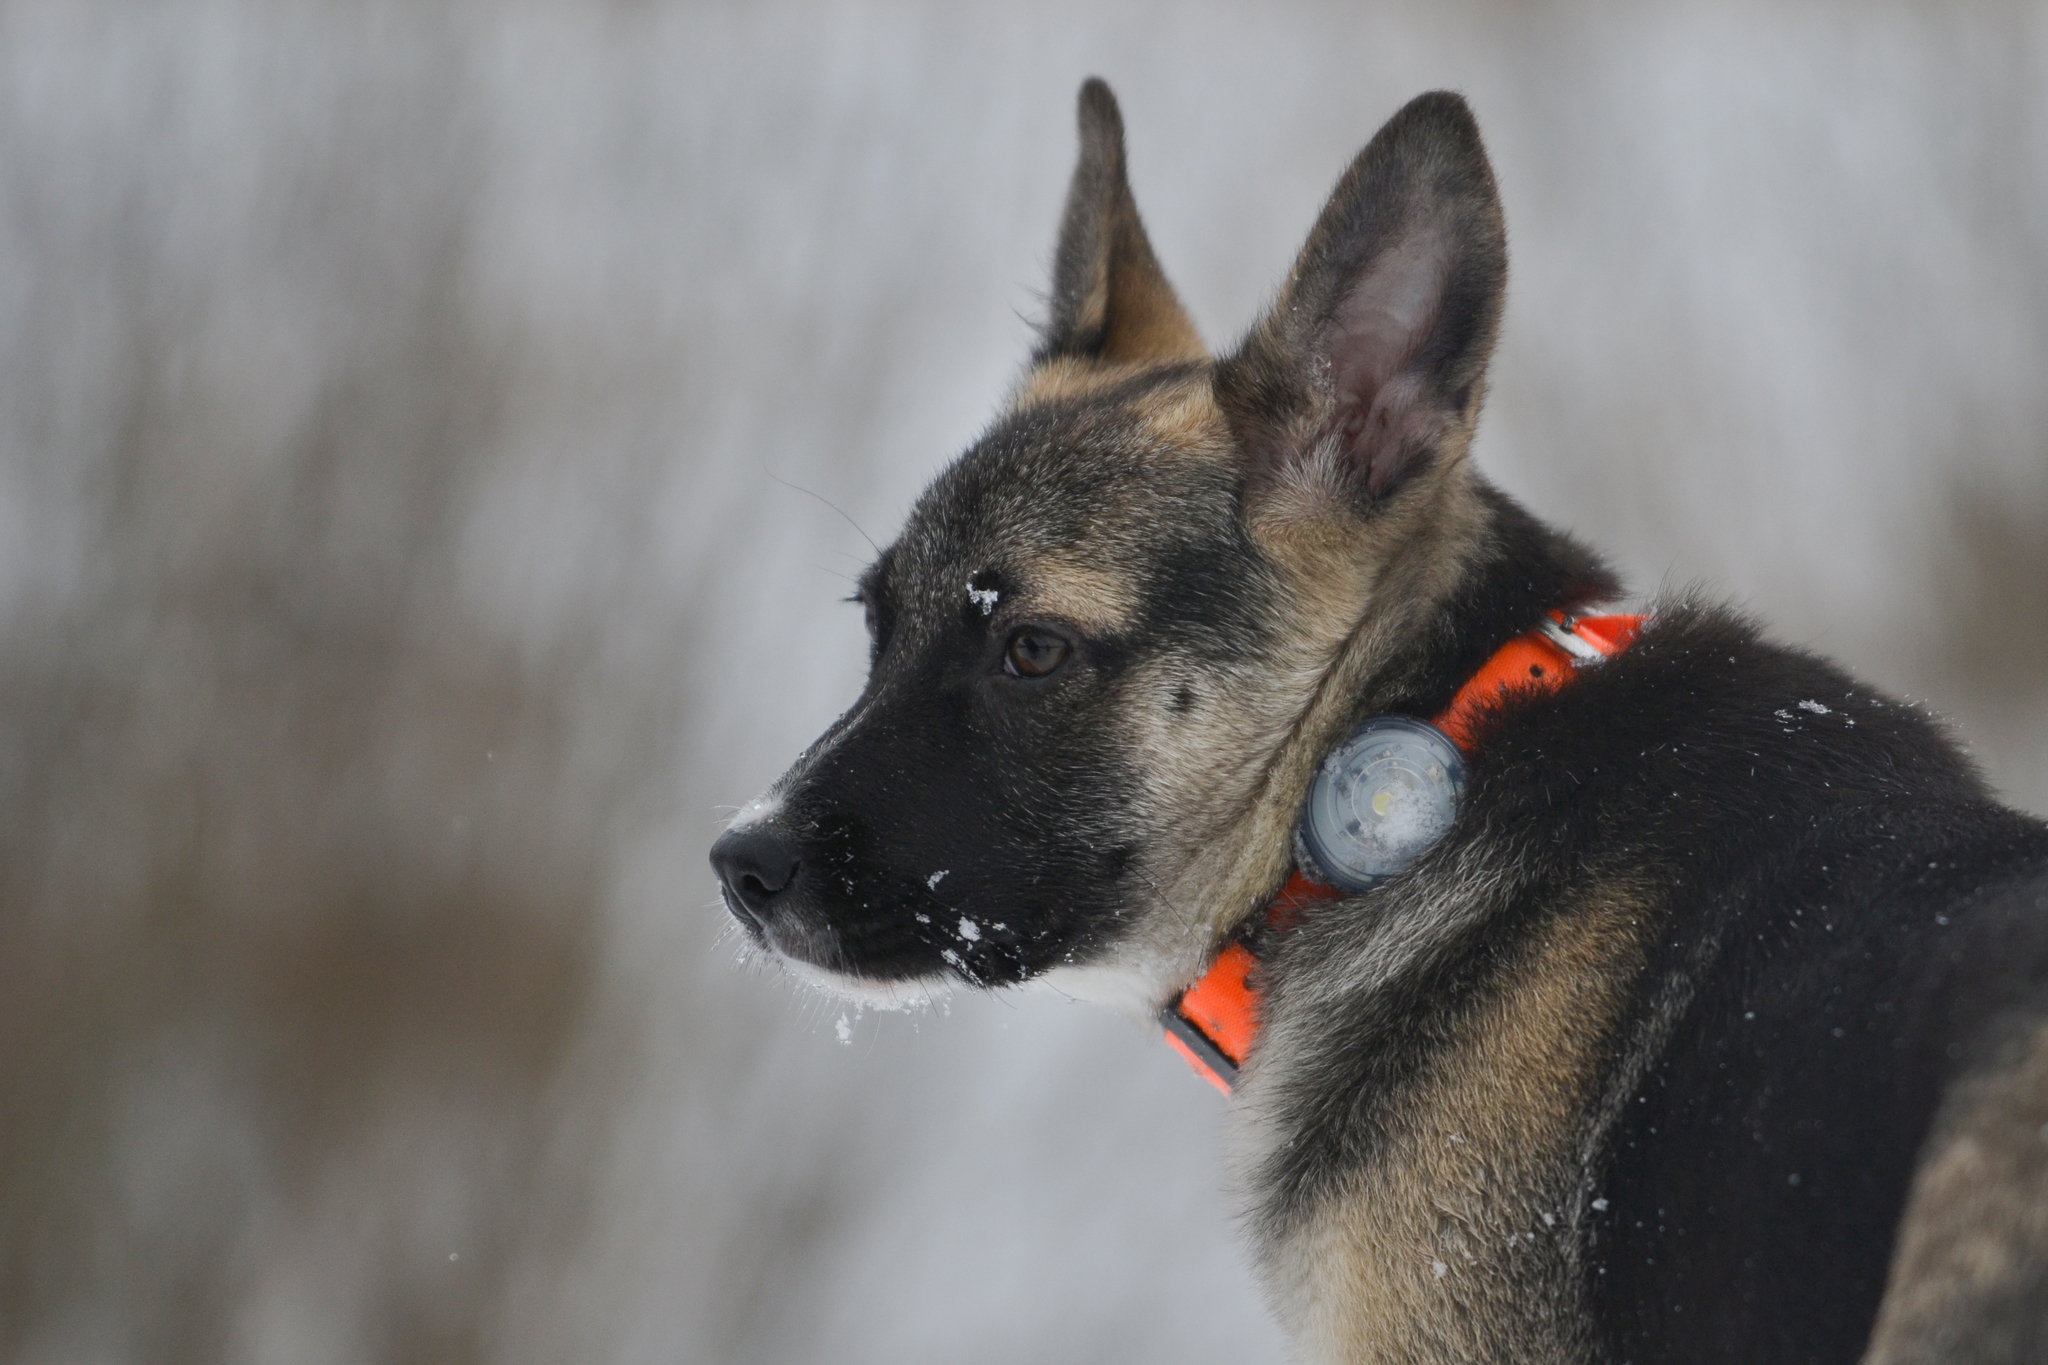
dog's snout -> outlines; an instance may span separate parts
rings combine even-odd
[[[795,881],[800,861],[792,844],[769,827],[759,825],[729,830],[712,845],[710,861],[724,888],[726,905],[737,916],[750,919],[756,926],[765,928],[776,898]]]

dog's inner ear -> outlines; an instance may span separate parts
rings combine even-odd
[[[1078,114],[1080,153],[1068,193],[1055,261],[1051,308],[1034,364],[1063,357],[1117,363],[1201,361],[1208,352],[1155,257],[1127,182],[1122,120],[1114,97],[1104,82],[1091,77],[1080,89]]]
[[[1494,182],[1476,126],[1462,98],[1440,92],[1415,99],[1389,122],[1350,166],[1318,220],[1273,310],[1217,369],[1217,395],[1250,459],[1246,497],[1255,501],[1285,490],[1370,500],[1383,496],[1469,433],[1497,328],[1505,282],[1505,240]]]
[[[1331,423],[1343,461],[1365,475],[1367,492],[1378,495],[1398,477],[1415,447],[1431,436],[1421,375],[1417,371],[1418,353],[1439,319],[1449,243],[1425,227],[1401,239],[1380,254],[1357,285],[1338,302],[1328,329],[1329,380],[1334,408]]]

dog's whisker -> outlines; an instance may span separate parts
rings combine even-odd
[[[769,477],[775,482],[813,498],[822,503],[842,518],[868,542],[873,552],[879,556],[881,551],[870,536],[843,510],[822,495],[770,473]]]

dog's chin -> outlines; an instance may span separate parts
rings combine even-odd
[[[903,978],[883,978],[822,966],[771,946],[767,954],[786,974],[811,989],[879,1012],[920,1012],[937,1008],[963,982],[946,972]],[[1015,984],[1027,989],[1048,990],[1064,998],[1105,1006],[1147,1023],[1155,1017],[1162,1001],[1171,991],[1161,985],[1155,974],[1120,965],[1101,963],[1059,967]]]
[[[862,1008],[886,1012],[918,1012],[933,1009],[951,993],[956,982],[950,976],[939,974],[900,979],[887,979],[865,976],[822,967],[778,951],[772,955],[785,972],[806,986],[825,994],[852,1002]]]
[[[790,977],[821,994],[850,1001],[865,1009],[896,1012],[929,1010],[950,994],[956,981],[944,972],[904,977],[882,977],[822,964],[841,957],[838,937],[832,930],[809,925],[798,917],[779,917],[763,930],[752,930],[747,937]]]

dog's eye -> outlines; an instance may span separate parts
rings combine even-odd
[[[1004,656],[1004,670],[1013,676],[1032,678],[1044,677],[1058,668],[1070,654],[1070,646],[1063,638],[1041,631],[1028,629],[1017,632],[1010,640]]]

